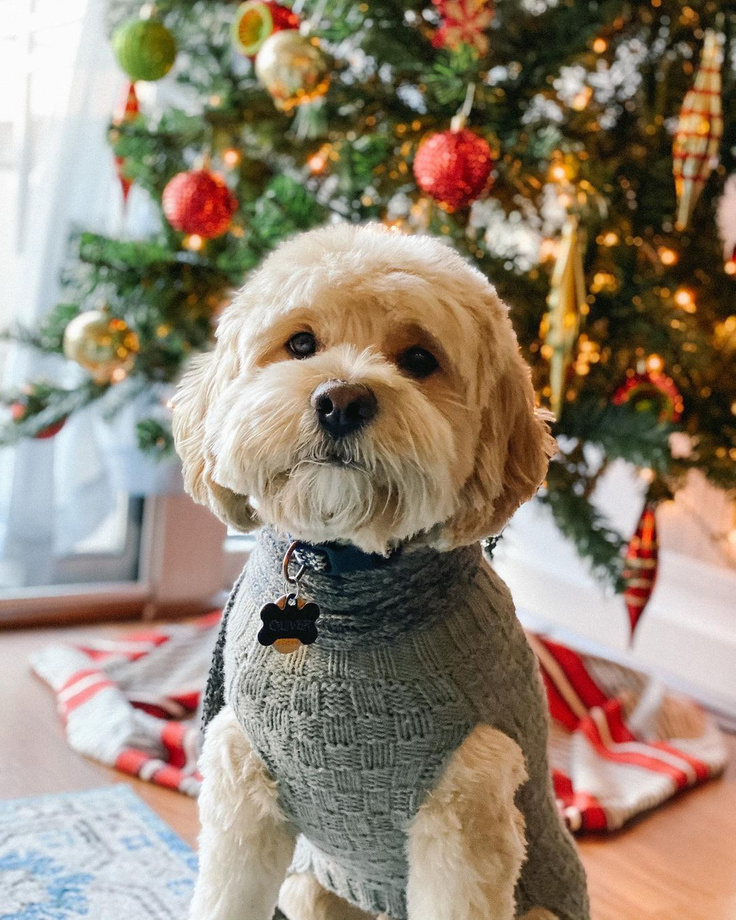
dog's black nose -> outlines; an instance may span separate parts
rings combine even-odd
[[[333,438],[337,439],[348,435],[360,429],[375,417],[378,407],[376,398],[372,390],[364,385],[348,383],[344,381],[332,380],[319,385],[312,394],[312,403],[320,426]]]

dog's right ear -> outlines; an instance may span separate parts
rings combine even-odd
[[[237,358],[233,352],[218,346],[214,351],[194,358],[180,384],[174,401],[173,431],[176,448],[182,462],[185,489],[195,501],[208,507],[222,520],[239,531],[246,532],[258,525],[247,495],[241,495],[214,481],[212,475],[214,459],[208,443],[207,413],[224,386],[238,374]]]

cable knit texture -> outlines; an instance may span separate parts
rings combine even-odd
[[[249,739],[278,784],[280,806],[300,833],[292,871],[312,871],[324,886],[364,910],[406,920],[406,840],[409,825],[455,751],[476,725],[483,722],[503,731],[519,744],[525,756],[529,780],[517,792],[517,804],[525,816],[528,853],[516,891],[518,915],[543,905],[561,920],[586,920],[589,916],[584,874],[572,842],[557,816],[546,760],[547,717],[536,662],[516,618],[507,587],[482,561],[478,545],[443,553],[425,548],[408,549],[384,568],[332,577],[307,571],[302,581],[302,596],[321,605],[317,642],[286,656],[257,643],[261,606],[283,594],[281,563],[288,545],[286,539],[265,528],[230,602],[223,628],[222,663],[216,661],[210,681],[208,718],[225,700],[232,706]]]

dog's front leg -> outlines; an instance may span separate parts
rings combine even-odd
[[[435,789],[427,797],[411,825],[408,842],[409,872],[407,895],[409,920],[512,920],[516,916],[514,891],[525,855],[524,819],[514,802],[515,790],[526,778],[523,754],[517,744],[505,734],[487,725],[478,725],[454,755]]]
[[[295,836],[277,803],[276,786],[250,745],[231,708],[226,706],[207,728],[201,759],[203,782],[199,800],[199,811],[202,828],[199,840],[200,869],[190,910],[190,920],[271,920],[276,904],[280,887],[285,877],[294,850]]]

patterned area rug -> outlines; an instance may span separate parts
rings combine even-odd
[[[94,920],[184,920],[196,877],[197,855],[160,820],[125,784],[118,785],[76,793],[0,801],[0,920],[68,920],[82,916]]]

